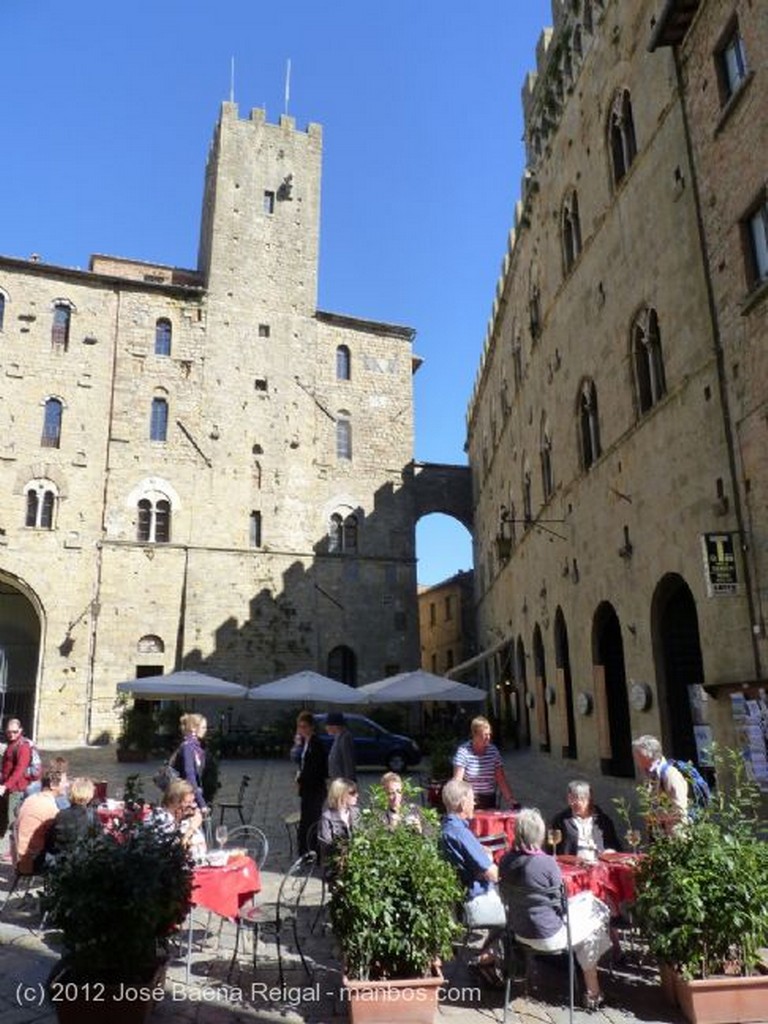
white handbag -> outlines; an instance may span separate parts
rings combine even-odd
[[[464,919],[467,926],[473,928],[503,927],[507,923],[505,907],[496,888],[491,888],[486,891],[465,902],[464,907]]]

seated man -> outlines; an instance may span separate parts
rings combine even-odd
[[[475,796],[471,785],[463,780],[453,779],[445,784],[442,794],[447,813],[441,826],[441,843],[444,855],[456,868],[466,892],[464,911],[467,923],[471,928],[488,929],[488,935],[473,966],[494,968],[497,958],[489,947],[499,936],[506,923],[504,908],[497,890],[498,870],[491,856],[469,828],[469,819],[473,816]],[[493,973],[484,978],[493,984],[497,979]]]
[[[23,874],[32,874],[43,870],[44,866],[47,836],[59,811],[57,799],[67,786],[66,767],[47,765],[41,780],[42,790],[25,798],[20,805],[14,827],[15,839],[16,869]]]

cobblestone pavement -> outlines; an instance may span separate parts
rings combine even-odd
[[[340,983],[340,967],[331,932],[320,924],[310,933],[320,898],[320,883],[310,880],[307,916],[301,927],[303,948],[314,970],[308,978],[290,943],[286,958],[286,985],[280,990],[271,939],[259,950],[259,969],[253,973],[249,949],[241,952],[230,976],[229,967],[234,941],[234,926],[225,921],[218,937],[219,918],[208,925],[205,914],[196,911],[191,976],[186,985],[184,957],[179,949],[169,965],[164,996],[153,1012],[152,1021],[189,1021],[198,1024],[237,1024],[241,1022],[331,1024],[348,1019]],[[44,983],[60,952],[55,932],[42,930],[36,899],[14,897],[0,923],[0,1024],[52,1024],[57,1017],[44,996]],[[227,761],[222,764],[220,800],[234,799],[242,774],[250,775],[248,816],[267,833],[271,849],[262,875],[263,889],[258,900],[274,899],[282,872],[290,862],[289,841],[283,818],[298,808],[291,765],[286,761]],[[605,970],[603,982],[608,1002],[599,1013],[576,1010],[576,1024],[680,1024],[681,1018],[663,1003],[654,970],[642,960],[639,950],[629,950],[629,966],[612,974]],[[466,950],[444,965],[446,982],[437,1020],[446,1024],[491,1024],[502,1021],[503,993],[478,987],[466,968]],[[565,787],[569,777],[567,765],[529,750],[508,753],[504,759],[517,799],[540,807],[546,817],[564,805]],[[541,963],[530,996],[515,995],[507,1018],[518,1024],[562,1024],[567,1020],[566,977],[552,960]],[[139,771],[150,800],[156,793],[150,777],[158,764],[127,765],[116,762],[114,747],[61,750],[70,760],[70,776],[82,774],[108,781],[110,794],[120,796],[126,775]],[[595,785],[597,800],[610,810],[612,796],[632,796],[632,785],[624,780],[600,780]],[[0,863],[0,887],[7,890],[11,874],[9,863]],[[363,792],[380,773],[363,771],[360,782]]]

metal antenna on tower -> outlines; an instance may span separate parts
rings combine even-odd
[[[233,55],[231,58],[230,85],[230,102],[234,104],[235,88],[235,59]]]
[[[287,116],[288,111],[290,92],[291,59],[289,57],[287,61],[285,83],[284,112]]]

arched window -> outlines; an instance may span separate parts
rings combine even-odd
[[[594,29],[593,18],[592,4],[591,0],[584,0],[583,23],[584,28],[588,33],[592,34]]]
[[[6,299],[4,294],[0,291],[0,331],[3,330]]]
[[[351,374],[351,357],[349,348],[345,345],[339,345],[336,350],[336,376],[338,380],[350,380]]]
[[[161,318],[157,320],[155,328],[155,354],[159,356],[171,356],[172,328],[171,321],[166,318]]]
[[[331,678],[352,686],[356,686],[356,658],[353,650],[347,646],[341,645],[331,650],[328,655],[328,674]]]
[[[150,434],[150,441],[165,442],[167,439],[168,415],[168,404],[166,399],[161,397],[155,397],[152,401],[151,411]]]
[[[628,90],[622,90],[617,93],[613,103],[609,119],[609,142],[613,168],[614,185],[618,185],[625,176],[635,158],[637,150],[630,94]]]
[[[329,519],[328,544],[328,550],[332,553],[355,553],[358,548],[358,519],[356,515],[350,514],[344,517],[339,513],[334,513]]]
[[[579,420],[583,469],[589,469],[597,460],[601,453],[599,430],[598,409],[596,388],[593,380],[585,380],[582,385],[579,398]]]
[[[67,304],[62,302],[54,304],[51,340],[52,346],[61,350],[66,351],[68,347],[71,317],[71,307]]]
[[[352,434],[351,423],[344,413],[336,421],[336,450],[338,459],[351,460],[352,456]]]
[[[145,497],[138,501],[137,538],[138,542],[153,543],[169,543],[171,538],[171,504],[166,497],[156,496],[158,497]]]
[[[582,30],[581,25],[578,24],[574,27],[572,41],[573,51],[579,59],[583,56],[583,49]]]
[[[540,453],[543,497],[545,501],[549,500],[554,491],[554,481],[552,463],[552,443],[551,430],[545,415],[542,415],[540,431]]]
[[[44,418],[41,441],[41,447],[60,448],[63,409],[63,402],[56,398],[48,398],[44,406]]]
[[[165,645],[163,640],[157,635],[147,634],[139,639],[137,646],[137,653],[142,654],[162,654],[165,650]]]
[[[657,315],[655,309],[649,308],[642,311],[635,320],[632,330],[632,348],[638,409],[641,414],[653,407],[666,393],[666,387],[660,335]]]
[[[540,291],[536,281],[532,280],[530,284],[529,295],[529,307],[530,329],[531,336],[534,342],[538,339],[541,333]]]
[[[561,224],[564,270],[566,274],[570,272],[581,251],[582,244],[577,192],[573,190],[565,198],[562,209]]]
[[[51,480],[41,479],[30,482],[26,488],[26,503],[25,526],[33,528],[50,530],[54,529],[58,500],[58,490]]]

